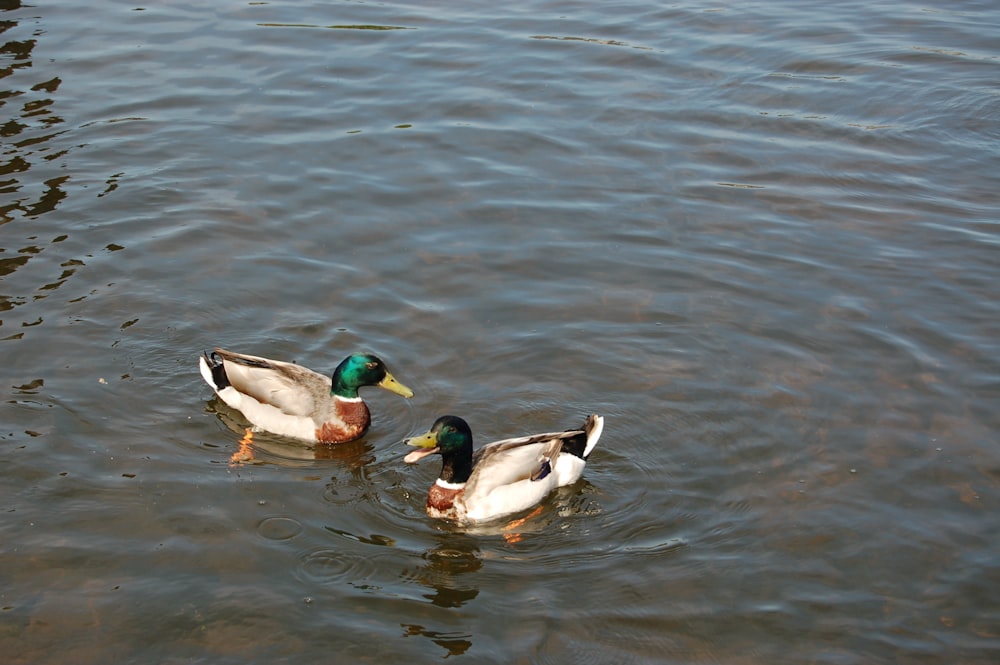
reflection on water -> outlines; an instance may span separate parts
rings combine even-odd
[[[443,657],[455,656],[463,654],[472,646],[471,635],[461,632],[442,632],[429,630],[420,625],[414,624],[400,624],[404,629],[403,637],[418,636],[426,637],[439,646],[443,647],[448,653]]]
[[[46,142],[58,134],[52,127],[64,123],[63,119],[54,113],[54,95],[62,82],[58,76],[44,81],[32,81],[28,74],[33,72],[32,53],[38,41],[33,39],[9,39],[0,49],[0,79],[6,79],[1,85],[6,89],[0,90],[0,102],[4,107],[16,101],[22,105],[18,116],[7,120],[0,128],[0,135],[4,140],[3,164],[0,168],[0,185],[0,194],[15,195],[10,203],[0,202],[0,226],[18,217],[34,217],[53,210],[67,195],[62,188],[70,176],[63,175],[45,179],[38,188],[27,175],[40,159],[51,162],[63,156],[65,151],[49,154]],[[19,22],[12,20],[1,20],[0,25],[0,36],[19,27]],[[21,8],[20,2],[7,2],[2,9],[8,11]]]
[[[394,539],[390,537],[373,533],[367,536],[357,535],[344,530],[329,526],[325,528],[330,532],[343,537],[349,538],[359,543],[370,545],[375,545],[385,547],[393,547],[396,543]]]
[[[479,596],[480,590],[476,583],[476,574],[482,568],[483,564],[477,541],[473,538],[454,533],[438,537],[438,545],[421,555],[422,563],[413,568],[405,568],[399,576],[406,584],[415,582],[428,588],[430,593],[421,594],[434,606],[449,609],[459,609]],[[446,657],[464,654],[472,645],[473,634],[463,631],[444,631],[431,629],[421,624],[406,623],[402,625],[406,637],[419,635],[427,638],[447,651]]]
[[[479,571],[483,564],[476,539],[456,534],[439,537],[438,545],[422,554],[423,563],[414,569],[406,569],[401,574],[402,578],[409,581],[415,581],[431,589],[432,593],[423,595],[433,604],[439,607],[454,608],[460,607],[478,596],[480,590],[474,586],[474,576],[467,579],[461,577]]]
[[[37,16],[23,20],[11,19],[9,13],[0,22],[0,35],[7,40],[0,48],[0,105],[6,118],[0,125],[3,148],[0,170],[0,226],[4,226],[4,242],[0,247],[0,275],[5,281],[5,293],[0,293],[0,313],[24,307],[20,330],[0,335],[0,341],[23,340],[27,328],[40,325],[54,314],[51,309],[43,314],[38,307],[25,307],[48,297],[65,284],[96,253],[66,254],[75,250],[60,250],[61,244],[75,245],[65,223],[38,225],[35,220],[54,211],[67,200],[71,178],[68,159],[75,146],[68,139],[71,130],[56,109],[57,95],[64,79],[54,73],[51,63],[36,58],[35,53],[46,31],[37,27]],[[16,1],[6,1],[0,8],[6,13],[29,8]],[[87,297],[87,291],[68,302],[79,302]],[[121,249],[120,245],[107,244],[105,251]],[[0,320],[0,326],[12,323]]]

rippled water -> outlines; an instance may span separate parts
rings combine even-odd
[[[495,7],[362,2],[76,3],[60,0],[35,6],[1,2],[0,334],[5,398],[0,413],[0,641],[8,663],[209,662],[423,662],[452,657],[502,663],[995,663],[1000,656],[1000,259],[1000,110],[1000,11],[991,3],[831,3],[778,1],[743,5],[535,2]],[[606,431],[581,483],[560,491],[522,525],[462,530],[428,520],[422,504],[436,465],[404,466],[400,441],[447,412],[469,419],[478,441],[573,426],[590,411],[606,415]],[[375,426],[359,443],[314,449],[262,434],[234,465],[244,421],[212,397],[196,372],[197,353],[214,345],[330,369],[350,350],[375,350],[416,394],[412,401],[370,390]]]

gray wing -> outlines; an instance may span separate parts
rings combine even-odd
[[[273,405],[289,415],[302,416],[312,416],[329,396],[332,379],[299,365],[216,349],[216,353],[225,361],[226,374],[232,386],[238,391],[265,403]]]
[[[570,439],[583,433],[580,429],[567,431],[544,433],[500,440],[486,444],[474,453],[473,461],[474,467],[480,460],[514,448],[548,441]]]
[[[470,495],[480,492],[485,494],[497,487],[535,476],[546,462],[552,465],[552,461],[559,453],[564,441],[582,433],[574,431],[539,434],[497,441],[486,445],[475,453],[473,459],[473,471],[466,485],[466,494]]]

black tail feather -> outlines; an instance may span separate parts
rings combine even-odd
[[[581,432],[573,437],[562,440],[561,452],[571,454],[585,460],[584,453],[586,448],[587,438],[586,432]]]
[[[225,370],[223,359],[214,351],[212,353],[204,352],[203,355],[206,362],[211,371],[212,377],[217,390],[221,390],[231,385]]]

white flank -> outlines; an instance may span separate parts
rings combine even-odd
[[[585,468],[586,462],[577,456],[566,453],[561,453],[556,459],[552,472],[556,479],[556,486],[561,487],[575,483],[583,474]]]
[[[310,417],[289,415],[276,407],[259,401],[248,395],[243,394],[230,387],[219,392],[219,396],[230,406],[238,410],[255,426],[270,433],[310,441],[316,441],[316,424]]]
[[[243,405],[243,395],[231,386],[229,386],[220,390],[216,390],[217,395],[229,406],[234,409],[242,411]]]
[[[486,496],[477,496],[465,500],[467,519],[475,521],[485,521],[494,520],[532,507],[538,504],[556,487],[555,474],[550,474],[545,479],[538,481],[524,480],[494,488]]]

